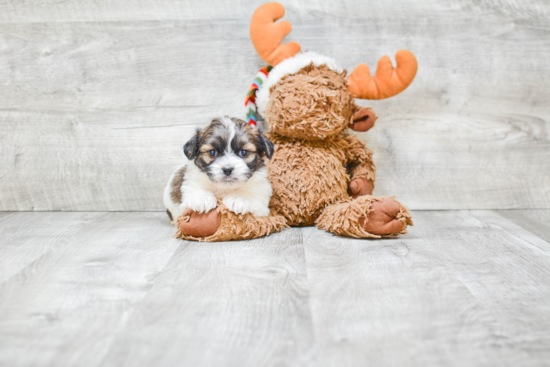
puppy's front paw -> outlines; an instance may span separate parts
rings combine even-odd
[[[250,212],[250,204],[248,200],[235,196],[227,196],[222,200],[224,205],[231,211],[237,214],[245,214]]]
[[[188,208],[196,212],[201,213],[205,213],[217,207],[217,200],[215,196],[211,193],[203,194],[193,193],[195,194],[186,195],[181,205],[184,208]]]
[[[258,201],[253,201],[250,206],[250,212],[256,216],[257,217],[266,217],[270,215],[270,210],[268,206]]]

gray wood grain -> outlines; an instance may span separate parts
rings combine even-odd
[[[44,255],[58,250],[60,246],[66,245],[66,238],[72,236],[81,231],[83,226],[88,226],[106,215],[102,213],[25,213],[15,213],[2,219],[0,223],[0,236],[2,243],[0,250],[0,283],[6,281],[40,259]]]
[[[102,358],[107,352],[117,331],[122,327],[133,306],[144,297],[181,242],[171,238],[173,231],[162,213],[21,213],[15,215],[26,227],[14,229],[15,223],[2,224],[2,230],[15,231],[19,236],[13,235],[6,241],[2,239],[0,250],[4,253],[1,257],[3,264],[26,253],[29,264],[0,284],[0,366],[53,366],[98,365]],[[35,239],[36,254],[29,254],[29,237]],[[24,243],[16,254],[13,244]]]
[[[102,366],[284,366],[298,366],[310,359],[314,340],[312,320],[310,314],[301,229],[295,229],[253,241],[218,243],[183,243],[156,281],[154,286],[138,308],[129,315],[124,330],[117,334],[109,353],[102,362]]]
[[[0,218],[2,218],[10,215],[14,212],[10,212],[4,211],[6,212],[0,212]]]
[[[550,359],[548,330],[550,326],[548,316],[550,296],[550,253],[534,246],[511,230],[494,223],[503,219],[497,213],[443,212],[414,212],[415,224],[408,235],[399,238],[379,241],[364,241],[339,238],[308,227],[304,232],[305,251],[310,293],[310,300],[317,344],[317,359],[311,366],[407,365],[411,366],[442,365],[451,366],[538,365]],[[523,233],[531,239],[533,234]]]
[[[312,227],[293,228],[259,240],[218,243],[200,243],[174,240],[165,213],[89,213],[39,212],[13,213],[0,219],[0,366],[243,366],[457,366],[545,366],[550,360],[550,318],[550,243],[497,211],[414,211],[415,225],[408,234],[395,239],[361,240],[337,237]],[[550,210],[523,213],[546,218]]]
[[[251,13],[260,2],[203,1],[102,1],[26,2],[9,0],[0,2],[0,172],[0,210],[162,210],[162,186],[173,168],[185,160],[180,148],[197,126],[203,126],[211,117],[223,114],[243,116],[243,98],[257,70],[263,66],[248,39],[248,26]],[[342,67],[350,69],[365,61],[374,68],[379,57],[405,47],[416,53],[420,66],[416,80],[405,93],[386,101],[360,102],[373,107],[381,117],[372,131],[359,135],[374,152],[378,168],[377,195],[396,195],[413,209],[445,209],[550,208],[550,144],[549,133],[550,67],[546,61],[550,55],[550,3],[541,0],[484,2],[451,1],[441,2],[393,1],[373,2],[316,0],[303,3],[285,3],[288,19],[294,24],[290,39],[300,42],[304,48],[334,57]]]
[[[550,210],[502,210],[497,213],[536,235],[547,242],[550,242]]]
[[[144,20],[201,19],[223,20],[249,17],[251,11],[266,2],[260,0],[208,0],[199,3],[187,0],[122,0],[115,2],[104,0],[96,0],[92,2],[84,2],[80,0],[25,2],[14,0],[3,0],[0,4],[0,23],[52,22],[113,21]],[[501,15],[527,19],[545,18],[550,15],[545,0],[532,0],[528,1],[508,0],[497,2],[484,2],[472,3],[466,0],[453,0],[442,3],[435,0],[428,0],[421,2],[415,2],[411,0],[388,0],[383,3],[375,3],[356,1],[346,1],[317,0],[308,2],[280,1],[291,14],[302,16],[314,14],[330,14],[340,17],[366,19],[370,20],[382,16],[389,18],[388,9],[398,18],[408,18],[412,12],[417,13],[428,12],[432,9],[450,8],[457,12],[466,10],[478,13],[487,13],[496,12]]]

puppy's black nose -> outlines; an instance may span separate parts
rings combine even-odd
[[[234,168],[232,167],[225,167],[221,169],[223,170],[223,171],[226,176],[230,176]]]

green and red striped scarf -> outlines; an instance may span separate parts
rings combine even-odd
[[[249,89],[246,96],[245,101],[245,107],[247,107],[246,120],[250,126],[257,126],[257,118],[258,114],[256,104],[256,94],[258,90],[260,90],[268,75],[272,68],[271,66],[266,66],[259,71],[253,83]]]

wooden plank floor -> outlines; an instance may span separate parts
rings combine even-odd
[[[26,212],[0,213],[0,366],[405,366],[537,366],[550,364],[550,210],[512,210],[508,211],[415,211],[415,225],[407,235],[395,239],[359,240],[336,237],[313,228],[296,228],[254,241],[219,243],[198,243],[175,240],[164,212]]]

